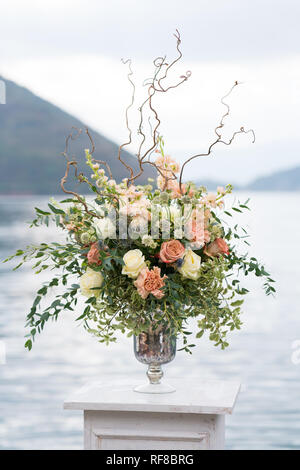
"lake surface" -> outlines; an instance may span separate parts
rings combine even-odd
[[[166,376],[187,378],[194,375],[204,379],[234,380],[242,383],[242,389],[233,415],[227,418],[226,448],[231,449],[300,449],[300,352],[300,290],[300,193],[252,193],[251,201],[252,212],[244,215],[242,219],[252,235],[252,252],[264,262],[277,282],[277,298],[265,297],[258,279],[247,278],[245,286],[252,289],[244,306],[243,329],[230,334],[230,347],[224,351],[217,349],[205,337],[198,340],[192,357],[180,351],[172,363],[165,367]],[[6,348],[6,364],[0,364],[0,449],[81,449],[83,444],[82,433],[83,418],[80,412],[62,411],[63,401],[71,392],[89,381],[108,375],[132,377],[133,385],[144,377],[145,367],[134,359],[132,341],[122,336],[117,344],[107,347],[98,343],[72,320],[81,311],[64,313],[58,322],[49,324],[37,339],[31,352],[24,349],[24,319],[31,306],[35,290],[48,277],[46,273],[36,276],[27,268],[12,273],[12,263],[0,264],[0,349]],[[46,207],[47,198],[41,197],[0,197],[0,259],[29,244],[57,239],[56,230],[30,229],[25,223],[33,218],[33,206]],[[236,194],[242,200],[249,195]]]

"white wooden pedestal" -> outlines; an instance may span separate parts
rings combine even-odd
[[[117,382],[101,381],[90,383],[83,387],[66,400],[64,404],[64,409],[84,411],[84,449],[113,450],[181,450],[223,449],[225,440],[225,415],[232,413],[237,396],[239,392],[240,385],[236,383],[211,381],[203,381],[195,379],[189,382],[185,380],[168,382],[176,388],[176,392],[168,394],[154,395],[137,393],[131,389],[135,383],[122,380]]]

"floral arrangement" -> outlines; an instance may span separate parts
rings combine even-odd
[[[249,210],[248,202],[239,202],[229,209],[225,204],[226,196],[232,192],[232,186],[218,187],[215,194],[190,182],[183,182],[183,174],[186,164],[196,158],[209,155],[217,144],[230,145],[238,134],[251,133],[255,137],[252,130],[247,131],[242,127],[226,141],[222,134],[225,119],[229,114],[229,105],[224,101],[239,82],[235,82],[229,93],[221,101],[226,110],[215,130],[216,137],[206,152],[193,155],[181,165],[165,152],[163,139],[159,132],[160,119],[153,103],[154,96],[165,93],[187,81],[191,73],[182,74],[178,82],[166,85],[167,74],[182,56],[180,48],[181,39],[177,30],[176,35],[178,57],[168,65],[165,57],[154,59],[155,71],[153,77],[145,82],[147,96],[138,108],[139,118],[138,136],[140,140],[137,153],[138,171],[131,168],[123,157],[123,148],[131,143],[133,133],[129,124],[129,111],[134,106],[135,89],[130,61],[124,61],[129,67],[128,79],[133,89],[132,101],[126,110],[126,122],[129,134],[129,141],[119,147],[118,158],[129,175],[118,183],[113,179],[108,163],[94,158],[95,147],[89,131],[85,129],[92,147],[85,151],[85,160],[91,177],[78,172],[78,162],[69,156],[68,143],[81,134],[81,130],[74,131],[67,137],[65,155],[66,161],[66,172],[61,181],[61,188],[69,197],[59,202],[51,199],[48,210],[36,209],[36,217],[31,226],[54,223],[66,233],[66,243],[44,243],[18,251],[6,261],[16,256],[23,258],[15,269],[28,261],[33,261],[33,268],[37,274],[45,270],[54,270],[54,277],[39,289],[25,323],[29,330],[25,345],[30,350],[37,333],[42,331],[47,321],[56,320],[64,310],[75,311],[78,299],[85,299],[84,307],[76,319],[101,342],[109,343],[116,340],[116,333],[138,334],[156,325],[162,325],[183,336],[183,349],[189,353],[194,344],[190,344],[189,318],[196,318],[198,326],[196,337],[200,338],[207,331],[211,340],[222,348],[228,347],[227,332],[241,327],[240,314],[244,296],[249,292],[241,283],[240,274],[253,273],[264,278],[264,288],[267,295],[274,293],[273,280],[257,259],[239,251],[241,244],[249,244],[247,231],[236,224],[233,229],[226,219],[233,220],[234,214]],[[94,197],[87,197],[65,188],[72,168],[76,179],[89,187]],[[136,181],[143,172],[145,165],[149,165],[156,173],[156,180],[149,178],[149,184],[141,185]],[[48,292],[58,285],[62,291],[48,307],[44,299]],[[146,122],[151,124],[147,135]]]

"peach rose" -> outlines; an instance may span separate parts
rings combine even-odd
[[[185,252],[185,248],[182,243],[178,240],[171,240],[162,243],[159,255],[161,260],[166,263],[173,263],[183,256],[184,252]]]
[[[88,263],[90,264],[94,264],[101,265],[101,261],[99,257],[99,255],[100,255],[98,242],[94,242],[91,246],[89,251],[87,255]]]
[[[212,243],[205,247],[204,252],[207,256],[214,257],[223,254],[229,255],[229,248],[227,244],[224,239],[220,238],[216,238]]]
[[[160,289],[165,285],[164,281],[167,277],[165,274],[162,278],[160,275],[161,269],[155,266],[151,271],[146,266],[140,273],[136,281],[133,282],[136,287],[140,296],[144,299],[146,299],[150,293],[156,297],[156,298],[160,299],[165,295]]]

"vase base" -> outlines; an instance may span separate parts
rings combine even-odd
[[[159,394],[172,393],[176,391],[177,390],[173,387],[165,383],[153,384],[148,383],[135,387],[134,390],[135,392],[142,393],[155,394]]]

